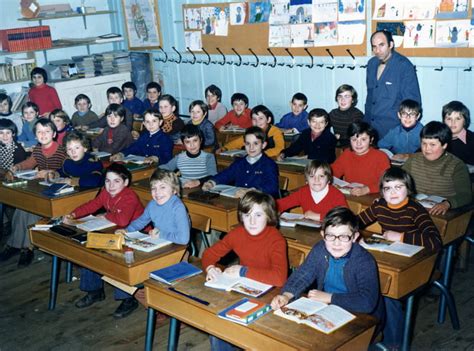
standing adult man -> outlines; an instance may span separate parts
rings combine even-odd
[[[365,115],[364,120],[370,124],[376,129],[381,139],[391,129],[395,127],[399,124],[397,113],[401,102],[406,99],[415,100],[421,104],[421,97],[415,69],[412,63],[404,56],[398,53],[394,49],[394,41],[391,33],[384,30],[373,32],[371,39],[372,50],[375,56],[369,60],[367,68],[367,74],[366,78],[367,88],[367,97],[365,107]]]

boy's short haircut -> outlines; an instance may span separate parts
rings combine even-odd
[[[334,226],[345,225],[349,226],[352,235],[357,232],[358,232],[359,228],[359,222],[357,217],[350,209],[341,206],[337,206],[330,210],[327,214],[323,221],[321,229],[325,231],[327,227]]]
[[[87,95],[83,94],[78,94],[75,98],[74,102],[75,106],[80,100],[86,100],[86,102],[90,105],[91,105],[91,101],[89,97]]]
[[[106,109],[105,114],[105,116],[107,116],[111,114],[115,114],[123,118],[125,118],[126,114],[126,109],[120,104],[109,104]]]
[[[420,134],[420,139],[437,139],[440,141],[441,145],[445,145],[449,143],[452,139],[452,133],[450,128],[445,124],[441,122],[436,121],[432,121],[425,125]]]
[[[466,129],[469,127],[470,123],[470,112],[469,110],[462,102],[458,101],[452,101],[442,107],[442,114],[443,122],[447,116],[454,112],[459,112],[460,114],[464,119],[464,128]]]
[[[307,102],[308,100],[306,95],[302,93],[299,92],[294,94],[291,101],[294,102],[296,100],[303,101],[304,105],[307,105]]]
[[[144,118],[146,114],[152,115],[153,117],[158,118],[161,122],[163,119],[163,117],[160,112],[154,109],[148,109],[143,112],[143,116]]]
[[[266,142],[267,138],[266,134],[261,128],[254,126],[253,126],[246,129],[243,137],[245,142],[245,137],[248,135],[254,135],[257,139],[262,141],[262,143]]]
[[[198,136],[201,142],[201,144],[204,138],[203,134],[200,128],[196,125],[190,124],[186,124],[183,128],[180,133],[180,138],[183,143],[185,139],[188,139],[193,137]]]
[[[130,171],[122,164],[114,162],[107,167],[104,174],[105,178],[107,174],[111,172],[116,174],[124,181],[128,181],[127,187],[130,186],[132,179],[132,175]]]
[[[45,84],[48,80],[48,76],[46,70],[43,70],[45,69],[38,67],[34,67],[36,68],[33,68],[30,74],[30,78],[33,79],[33,76],[37,74],[43,75],[42,76]]]
[[[90,149],[90,145],[89,140],[84,134],[78,131],[72,130],[74,131],[68,132],[64,138],[63,143],[66,146],[69,142],[76,141],[80,143],[84,148],[89,149]]]
[[[337,103],[337,99],[338,95],[344,92],[348,91],[351,93],[352,97],[352,102],[351,106],[356,106],[358,102],[358,94],[354,87],[350,85],[346,84],[343,84],[337,88],[335,95],[335,100]]]
[[[272,196],[268,194],[255,190],[249,190],[240,201],[238,207],[238,214],[239,222],[242,223],[243,221],[243,215],[249,213],[254,205],[257,204],[261,206],[265,213],[267,217],[267,225],[274,226],[278,224],[278,217],[276,207],[276,203]]]
[[[39,108],[37,104],[33,102],[29,101],[25,103],[24,103],[22,107],[22,113],[27,108],[32,108],[38,115],[39,113]]]
[[[50,114],[50,119],[54,118],[55,117],[61,118],[64,122],[64,123],[68,124],[70,123],[70,119],[68,115],[64,110],[60,109],[54,109]]]
[[[262,105],[256,105],[251,111],[251,116],[253,116],[255,114],[261,113],[268,118],[270,118],[270,124],[273,124],[274,122],[274,116],[273,114],[266,106]]]
[[[317,160],[311,160],[306,166],[304,170],[305,178],[308,179],[308,177],[312,174],[316,173],[317,169],[322,169],[323,173],[328,177],[329,184],[333,183],[333,177],[332,170],[329,164],[328,163]]]
[[[153,81],[149,83],[146,86],[146,91],[148,91],[150,89],[156,89],[158,93],[161,93],[162,88],[160,84],[156,82]]]
[[[127,88],[132,89],[136,94],[137,88],[135,83],[131,81],[126,81],[128,82],[123,83],[121,87],[122,91],[123,94],[125,88]]]
[[[121,89],[115,86],[114,86],[107,89],[106,93],[107,99],[110,95],[114,94],[118,94],[121,98],[123,98],[123,94]]]
[[[33,129],[33,133],[36,134],[36,130],[38,125],[40,125],[44,127],[50,127],[53,132],[53,133],[57,133],[57,129],[55,124],[49,119],[44,118],[40,118],[39,120],[35,122]]]
[[[7,118],[0,118],[0,130],[9,130],[11,131],[13,136],[13,140],[16,141],[16,137],[18,133],[18,129],[15,123],[11,120]]]
[[[249,100],[247,96],[245,94],[241,93],[234,93],[231,97],[231,104],[232,104],[236,101],[242,101],[244,102],[247,107],[249,103]]]
[[[370,137],[371,141],[371,145],[376,145],[377,140],[377,131],[371,126],[367,123],[362,121],[357,121],[359,122],[354,122],[349,125],[348,128],[347,134],[350,140],[353,136],[358,136],[361,134],[365,133]]]
[[[175,109],[174,113],[177,117],[179,114],[179,106],[178,102],[173,96],[169,94],[165,94],[160,96],[158,102],[163,101],[167,101],[171,104],[170,105],[175,107]]]
[[[399,108],[399,113],[401,113],[406,110],[414,111],[418,114],[421,114],[421,107],[419,103],[417,101],[409,99],[408,99],[401,101]]]
[[[12,101],[11,97],[4,93],[0,93],[0,103],[1,103],[6,100],[8,105],[9,112],[11,112],[12,105]]]
[[[205,95],[209,94],[208,93],[208,92],[216,96],[218,101],[220,102],[222,97],[222,92],[220,88],[213,84],[210,84],[205,90]]]
[[[391,167],[385,171],[380,179],[379,186],[380,193],[383,197],[383,186],[384,182],[396,181],[400,181],[405,185],[407,189],[407,193],[409,196],[415,193],[415,184],[413,179],[410,174],[400,167]]]
[[[313,109],[309,112],[307,120],[310,121],[311,121],[312,118],[317,117],[324,117],[326,123],[329,124],[330,120],[329,115],[326,110],[320,108],[316,108],[314,109]]]
[[[164,183],[169,185],[176,194],[179,195],[180,193],[180,183],[177,175],[173,172],[166,170],[161,169],[157,168],[154,172],[150,178],[150,186],[151,186],[156,182],[160,181]]]
[[[203,112],[204,116],[207,116],[209,108],[207,104],[204,101],[200,100],[196,100],[192,102],[191,103],[189,106],[189,112],[191,112],[192,108],[194,108],[196,106],[200,106],[200,107]]]

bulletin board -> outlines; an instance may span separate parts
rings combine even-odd
[[[372,0],[372,13],[367,15],[372,18],[372,30],[383,29],[389,30],[393,34],[397,52],[409,57],[445,57],[474,58],[474,41],[473,0],[435,0],[422,2],[410,0]]]
[[[237,53],[241,55],[252,55],[252,51],[257,55],[272,55],[267,49],[269,46],[269,23],[246,23],[242,25],[228,25],[227,36],[209,35],[202,35],[202,46],[209,54],[219,54],[219,50],[224,54],[235,55]],[[289,56],[288,50],[294,56],[308,56],[308,52],[313,56],[329,56],[328,49],[333,56],[349,56],[348,49],[353,56],[366,56],[367,39],[366,37],[367,29],[362,34],[363,37],[359,45],[334,45],[319,47],[310,46],[302,47],[293,47],[289,46],[285,47],[269,47],[275,56]],[[197,9],[205,7],[216,7],[223,10],[232,3],[207,3],[205,4],[189,4],[183,5],[183,24],[186,33],[186,20],[185,11],[188,9]],[[247,19],[249,15],[250,6],[247,6],[246,13]],[[256,2],[258,1],[247,1],[247,3]],[[367,17],[364,17],[364,26]],[[196,52],[202,53],[202,51],[196,50]]]

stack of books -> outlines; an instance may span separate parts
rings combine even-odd
[[[131,72],[132,68],[131,64],[130,55],[128,52],[122,51],[117,51],[112,54],[114,54],[113,65],[114,69],[114,73]]]
[[[247,325],[253,322],[267,313],[271,310],[271,306],[260,301],[252,299],[245,298],[241,300],[218,313],[218,317],[243,325]]]
[[[181,262],[176,264],[166,267],[162,269],[156,270],[150,273],[150,277],[161,282],[171,285],[175,284],[182,280],[202,273],[202,270],[186,262]]]
[[[94,54],[94,60],[95,72],[96,76],[113,74],[114,73],[113,62],[114,57],[112,53],[108,52],[105,53],[99,54]]]
[[[73,56],[72,59],[76,64],[78,75],[81,78],[88,78],[93,77],[95,76],[94,57],[91,55],[84,55],[82,56]]]
[[[5,63],[0,64],[0,81],[6,82],[10,82],[26,80],[30,80],[30,74],[31,70],[35,67],[35,58],[17,58],[7,57],[5,59]]]

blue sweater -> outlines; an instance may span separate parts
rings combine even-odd
[[[311,129],[307,129],[303,131],[296,141],[295,141],[287,148],[282,151],[285,155],[287,157],[298,155],[303,151],[305,155],[307,155],[309,159],[313,159],[329,163],[330,164],[334,162],[336,158],[335,151],[337,140],[334,136],[327,127],[320,136],[313,141],[311,141]]]
[[[177,244],[186,244],[189,242],[190,234],[190,221],[185,207],[179,196],[173,195],[165,204],[161,205],[157,204],[157,202],[153,200],[149,202],[141,216],[133,221],[126,229],[129,232],[141,230],[151,222],[153,223],[154,227],[160,229],[159,237]]]
[[[394,128],[399,124],[398,115],[397,115],[401,102],[406,99],[411,99],[421,103],[421,97],[415,68],[407,58],[393,51],[379,80],[377,80],[377,70],[380,62],[377,57],[371,58],[368,63],[366,80],[367,86],[367,95],[364,120],[377,130],[379,134],[379,138],[383,138],[388,131]]]
[[[86,153],[82,159],[78,161],[74,161],[70,159],[66,159],[63,164],[62,168],[58,170],[61,177],[73,178],[71,177],[79,178],[79,187],[99,187],[103,185],[103,167],[102,162],[97,160],[90,153]]]
[[[246,157],[237,159],[227,168],[212,178],[210,178],[218,184],[227,184],[234,185],[238,187],[255,188],[272,196],[277,197],[279,192],[279,187],[278,176],[279,176],[277,164],[270,158],[264,154],[262,154],[261,158],[252,165],[248,162]]]
[[[348,259],[344,267],[344,282],[348,293],[333,293],[331,303],[339,306],[351,312],[372,314],[380,320],[383,320],[384,314],[384,307],[379,287],[379,281],[377,265],[373,256],[364,249],[359,244],[354,243],[350,252],[347,257]],[[329,258],[330,254],[326,249],[324,241],[320,241],[313,248],[304,262],[289,278],[282,291],[291,293],[297,298],[315,283],[318,290],[323,291],[326,274],[329,268]]]
[[[172,157],[173,143],[170,137],[165,133],[161,129],[152,135],[147,131],[141,134],[138,140],[134,141],[131,145],[121,151],[125,156],[132,154],[135,155],[148,157],[153,156],[157,156],[159,159],[159,164],[164,164],[168,162]]]
[[[417,152],[420,148],[420,133],[424,126],[419,122],[418,122],[413,128],[408,131],[400,124],[400,125],[390,130],[378,143],[378,147],[387,149],[391,151],[395,154],[406,153],[413,153]]]
[[[198,126],[202,133],[204,138],[203,143],[204,147],[213,146],[217,145],[216,144],[216,136],[214,126],[207,118],[204,118],[204,119]],[[192,124],[191,120],[188,124]]]
[[[144,111],[145,111],[143,102],[138,98],[136,97],[135,96],[132,100],[124,99],[122,103],[122,105],[128,109],[132,114],[137,114],[142,115]]]
[[[296,128],[300,133],[304,130],[309,128],[308,121],[308,112],[305,110],[298,115],[294,115],[292,111],[284,115],[281,119],[276,125],[279,128],[283,129],[287,129]]]
[[[38,142],[36,138],[34,131],[33,133],[33,129],[35,122],[39,119],[35,118],[32,122],[24,122],[22,127],[22,131],[20,135],[18,137],[18,141],[22,143],[26,149],[27,148],[28,148],[36,145]]]

